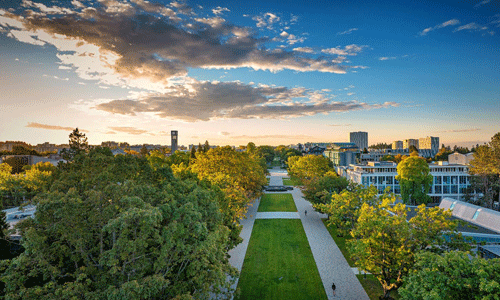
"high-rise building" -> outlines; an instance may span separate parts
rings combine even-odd
[[[355,143],[362,152],[365,148],[368,149],[368,134],[367,132],[363,132],[359,131],[361,132],[350,132],[350,141],[351,143]]]
[[[403,149],[403,141],[397,140],[399,141],[394,141],[392,144],[392,149],[395,150],[399,149]]]
[[[172,130],[171,133],[171,153],[173,154],[178,148],[178,131],[174,130]]]
[[[403,141],[403,149],[409,149],[410,147],[411,146],[415,146],[418,150],[419,148],[419,140],[415,139],[407,139]]]
[[[437,153],[439,150],[439,137],[435,137],[429,136],[425,138],[419,138],[419,149],[432,149],[430,150],[434,153]]]

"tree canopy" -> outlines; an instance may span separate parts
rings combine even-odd
[[[329,202],[331,198],[332,193],[339,193],[348,187],[349,181],[344,177],[340,177],[333,171],[329,171],[321,177],[316,177],[308,182],[305,186],[303,190],[304,198],[314,204],[325,204]]]
[[[399,181],[401,188],[401,195],[404,203],[415,205],[431,202],[431,198],[427,195],[432,185],[433,178],[430,172],[429,166],[425,160],[416,156],[410,156],[397,165],[397,170],[398,174],[395,179]]]
[[[408,300],[427,299],[445,300],[468,299],[484,300],[491,299],[498,299],[500,292],[500,259],[496,259],[486,260],[480,257],[472,256],[467,252],[455,251],[442,254],[437,254],[429,252],[421,252],[416,255],[416,262],[409,274],[405,279],[405,284],[399,291],[400,298]]]
[[[333,171],[332,163],[329,159],[321,155],[308,155],[304,156],[292,156],[288,158],[288,173],[292,176],[296,177],[304,183],[306,182],[325,175],[328,171]]]
[[[441,251],[445,249],[467,249],[467,245],[463,242],[463,238],[454,238],[454,233],[457,225],[455,221],[451,220],[451,212],[442,210],[438,207],[432,208],[427,208],[423,205],[419,206],[414,217],[407,221],[407,210],[404,204],[390,205],[392,199],[384,199],[380,204],[371,206],[365,202],[361,207],[358,220],[355,228],[351,233],[353,239],[349,241],[350,251],[357,267],[374,275],[381,282],[384,292],[383,298],[388,298],[390,292],[402,286],[404,278],[414,266],[416,253],[423,250],[430,251]]]
[[[235,275],[236,270],[229,265],[227,251],[235,245],[229,240],[230,230],[226,225],[218,203],[223,201],[223,193],[204,187],[195,181],[181,180],[174,177],[168,165],[153,169],[146,159],[128,155],[113,156],[109,149],[97,147],[82,155],[78,155],[56,173],[55,180],[48,191],[38,195],[36,218],[23,221],[20,226],[25,252],[18,257],[2,264],[4,271],[0,279],[5,283],[6,297],[10,299],[45,299],[49,298],[70,299],[172,299],[208,298],[210,293],[223,294],[231,290],[227,275]]]

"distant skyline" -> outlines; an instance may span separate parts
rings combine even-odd
[[[170,145],[170,130],[179,130],[179,145],[197,144],[206,140],[217,145],[244,145],[251,141],[258,145],[272,145],[317,142],[349,141],[349,132],[368,131],[369,144],[438,135],[441,144],[467,146],[488,142],[500,128],[500,9],[497,1],[422,1],[380,1],[369,3],[357,0],[347,1],[148,1],[140,0],[62,1],[8,0],[0,2],[0,141],[19,140],[32,144],[47,142],[59,144],[67,143],[69,134],[76,126],[88,136],[90,145],[105,141]]]

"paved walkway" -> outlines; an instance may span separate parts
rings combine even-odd
[[[326,218],[326,215],[320,214],[314,211],[310,203],[303,198],[302,192],[298,189],[294,189],[292,193],[294,200],[302,220],[302,223],[307,237],[321,278],[327,295],[329,299],[349,299],[364,300],[369,298],[354,273],[323,223],[321,218]],[[334,297],[331,287],[334,282],[336,286],[336,296]],[[306,209],[308,213],[306,217],[304,213]]]
[[[246,215],[246,219],[242,219],[240,223],[243,227],[242,231],[239,235],[243,238],[243,242],[229,252],[230,257],[229,262],[241,272],[244,260],[255,219],[270,218],[300,218],[301,220],[308,240],[324,287],[327,295],[328,299],[359,300],[369,300],[368,296],[359,282],[352,269],[348,264],[341,252],[321,220],[321,218],[326,218],[326,215],[320,214],[314,211],[310,203],[303,198],[302,192],[297,187],[291,192],[298,211],[298,212],[256,212],[261,199],[257,199],[249,209]],[[281,170],[277,167],[271,171],[270,185],[282,185],[282,178],[288,176],[285,170]],[[334,298],[331,286],[333,281],[336,286],[336,295]],[[238,281],[232,286],[236,289]],[[307,216],[304,215],[306,209],[308,212]]]
[[[258,212],[256,218],[257,219],[300,219],[299,213],[297,212]]]

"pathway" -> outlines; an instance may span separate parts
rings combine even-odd
[[[301,220],[322,281],[328,298],[336,300],[341,299],[348,300],[352,299],[361,300],[369,300],[368,296],[323,223],[321,218],[326,218],[326,215],[315,212],[310,203],[303,198],[302,192],[297,187],[291,192],[298,211],[298,212],[257,212],[260,201],[258,198],[249,209],[245,218],[239,222],[244,227],[239,235],[243,238],[243,242],[233,249],[229,251],[230,257],[229,262],[241,272],[244,260],[255,219],[268,218],[300,218]],[[288,177],[287,172],[276,167],[271,172],[270,185],[282,185],[282,177]],[[331,286],[333,281],[336,286],[336,295],[334,298]],[[238,281],[232,287],[237,288]],[[306,209],[308,213],[306,217],[304,213]]]

